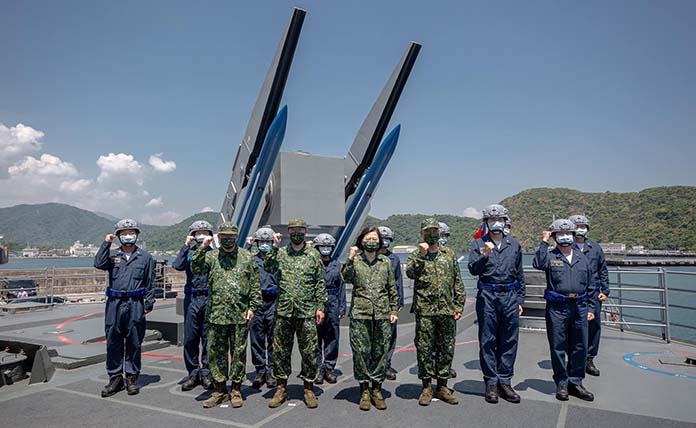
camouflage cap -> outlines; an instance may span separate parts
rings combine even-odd
[[[440,226],[439,222],[434,218],[430,217],[432,218],[427,218],[422,221],[421,224],[421,231],[431,228],[435,228],[439,230]]]
[[[301,219],[297,218],[299,219],[292,219],[288,221],[288,228],[297,227],[302,227],[306,228],[307,226],[305,220]]]
[[[221,234],[226,234],[237,235],[239,232],[238,226],[232,222],[224,222],[218,226],[218,233]]]

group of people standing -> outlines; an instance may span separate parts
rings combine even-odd
[[[302,218],[288,221],[289,244],[281,246],[282,235],[265,226],[246,239],[246,247],[257,249],[254,254],[238,245],[238,226],[226,221],[217,228],[218,248],[212,249],[213,227],[207,221],[194,221],[172,267],[186,272],[184,358],[189,375],[180,387],[186,392],[200,385],[213,391],[203,405],[206,409],[228,402],[235,408],[244,404],[241,386],[245,378],[247,336],[256,372],[251,387],[275,388],[268,407],[277,408],[288,399],[287,385],[295,336],[301,357],[300,377],[304,383],[304,402],[310,409],[318,406],[314,383],[337,383],[336,365],[340,332],[339,323],[348,313],[354,377],[360,387],[359,409],[387,409],[381,383],[397,378],[391,362],[396,345],[398,316],[404,304],[401,261],[389,250],[395,236],[388,227],[369,227],[362,230],[343,265],[331,257],[337,241],[325,232],[306,242],[307,226]],[[568,399],[568,394],[591,400],[593,396],[582,385],[583,373],[600,374],[593,363],[599,341],[599,307],[609,292],[603,253],[597,243],[586,239],[588,221],[580,215],[573,220],[556,220],[543,236],[533,267],[546,271],[546,321],[558,399]],[[523,313],[525,283],[520,243],[510,235],[510,219],[504,206],[492,205],[483,210],[485,234],[472,243],[468,265],[471,274],[478,277],[476,307],[479,330],[480,361],[485,383],[485,400],[495,404],[499,396],[514,403],[521,400],[511,385],[519,335],[519,316]],[[450,405],[459,403],[446,383],[457,374],[452,371],[457,321],[462,317],[466,296],[456,253],[446,245],[449,228],[431,217],[421,222],[420,245],[408,256],[405,275],[413,280],[413,304],[418,375],[423,384],[418,403],[427,407],[434,397]],[[109,381],[101,395],[106,398],[123,389],[137,395],[141,345],[145,327],[145,316],[154,306],[154,262],[151,255],[135,245],[140,231],[132,219],[118,221],[114,234],[108,234],[95,259],[95,267],[109,271],[105,324]],[[345,283],[352,283],[351,304],[347,310]],[[122,245],[115,252],[109,248],[116,237]],[[553,236],[557,248],[549,252],[548,243]],[[588,320],[592,337],[588,354]]]

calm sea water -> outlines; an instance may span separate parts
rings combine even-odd
[[[665,268],[666,273],[665,277],[667,286],[669,290],[668,295],[670,306],[670,320],[672,324],[671,334],[673,338],[687,340],[696,342],[696,329],[691,329],[683,326],[696,327],[696,282],[696,266],[675,266]],[[28,258],[11,258],[8,264],[0,265],[0,272],[11,276],[11,270],[41,269],[82,268],[93,266],[93,258],[48,258],[44,259]],[[657,287],[658,279],[656,274],[646,272],[655,271],[657,268],[631,268],[630,270],[643,270],[647,273],[621,273],[621,282],[624,287],[638,286],[651,287]],[[623,291],[621,295],[624,304],[641,305],[653,305],[664,304],[661,293],[642,291]],[[662,312],[654,309],[623,308],[623,314],[625,321],[644,322],[664,322]],[[465,256],[460,265],[468,296],[475,295],[476,279],[470,276],[466,265],[468,254],[461,253],[457,256]],[[643,327],[633,327],[633,329],[659,335],[663,332],[661,328]],[[524,255],[523,261],[525,266],[532,266],[533,255]],[[610,297],[614,303],[618,303],[618,292],[615,288]],[[613,272],[610,276],[611,283],[616,284],[619,280],[619,276]],[[157,259],[166,259],[170,266],[174,257],[157,257]],[[400,254],[400,256],[405,263],[407,254]]]

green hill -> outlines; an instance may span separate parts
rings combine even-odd
[[[510,212],[513,225],[513,235],[519,239],[524,247],[529,248],[536,246],[540,240],[541,232],[549,226],[553,217],[562,218],[574,214],[585,214],[591,223],[590,237],[600,242],[617,242],[629,245],[643,245],[651,249],[665,249],[696,250],[696,187],[674,186],[645,189],[639,192],[621,193],[608,192],[602,193],[585,193],[570,189],[554,188],[541,188],[527,190],[505,199],[501,202]]]

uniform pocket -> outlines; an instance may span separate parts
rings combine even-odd
[[[136,266],[133,270],[133,279],[136,280],[142,280],[144,277],[144,267],[140,266]]]

